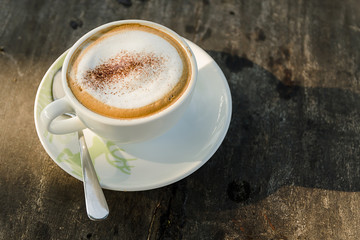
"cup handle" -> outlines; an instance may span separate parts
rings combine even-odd
[[[82,123],[82,122],[77,116],[67,119],[54,119],[65,113],[73,112],[74,111],[72,107],[68,102],[65,97],[54,101],[47,105],[43,110],[40,117],[42,122],[46,127],[49,132],[55,134],[65,134],[75,132],[83,129],[87,127]]]

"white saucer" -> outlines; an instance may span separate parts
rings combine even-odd
[[[231,96],[228,84],[221,70],[211,57],[203,50],[193,43],[187,41],[193,51],[198,63],[199,72],[198,80],[192,101],[186,113],[176,125],[165,134],[155,139],[140,143],[119,146],[112,142],[102,139],[88,129],[84,131],[89,151],[91,156],[102,187],[106,189],[122,191],[135,191],[152,189],[168,185],[186,177],[198,169],[211,158],[222,142],[229,127],[232,109]],[[34,113],[37,133],[44,148],[51,158],[65,171],[77,179],[82,179],[77,133],[62,135],[53,135],[46,131],[39,119],[40,112],[51,100],[51,84],[53,76],[61,67],[67,52],[64,52],[53,64],[47,72],[41,82],[36,95]]]

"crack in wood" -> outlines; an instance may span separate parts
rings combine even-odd
[[[148,235],[146,239],[149,240],[150,240],[152,233],[154,223],[156,215],[158,210],[161,206],[161,201],[159,201],[155,207],[154,211],[153,212],[150,224],[148,231]]]

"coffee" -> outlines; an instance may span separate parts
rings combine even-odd
[[[151,115],[161,111],[176,102],[188,87],[191,76],[191,67],[189,58],[186,51],[176,39],[164,32],[152,27],[135,23],[129,23],[124,25],[114,26],[102,30],[89,38],[78,47],[70,60],[68,69],[66,74],[69,87],[79,102],[87,108],[97,113],[108,117],[124,119],[139,118]]]

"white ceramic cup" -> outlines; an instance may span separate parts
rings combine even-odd
[[[62,71],[62,84],[66,96],[47,105],[41,113],[41,120],[49,132],[55,134],[66,134],[88,128],[101,137],[121,143],[139,142],[161,135],[173,126],[181,117],[190,103],[197,79],[197,66],[195,58],[190,48],[183,38],[173,31],[161,25],[152,22],[141,20],[124,20],[109,23],[96,28],[86,34],[77,41],[70,49],[64,61]],[[168,34],[174,38],[185,51],[191,67],[190,71],[191,79],[186,90],[175,103],[159,112],[152,115],[140,118],[128,119],[117,119],[104,116],[96,113],[88,109],[77,100],[68,85],[66,77],[66,73],[69,66],[69,62],[76,49],[86,40],[97,32],[109,27],[131,23],[137,23],[155,28]],[[69,112],[76,112],[76,117],[65,119],[59,119],[58,116]]]

